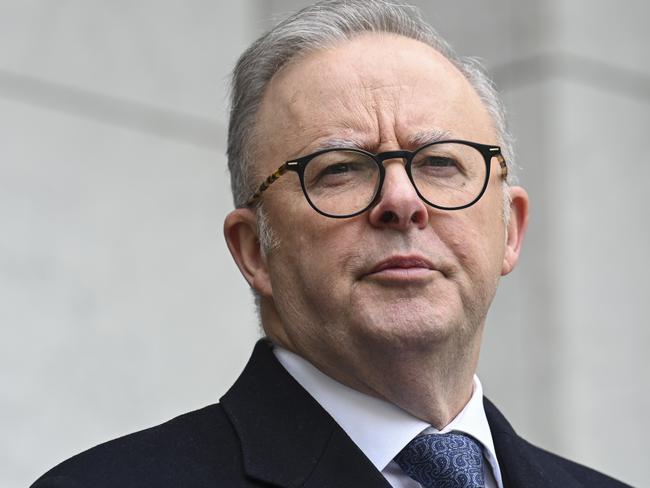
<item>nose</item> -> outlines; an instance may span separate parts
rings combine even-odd
[[[425,203],[421,200],[409,178],[401,159],[393,159],[384,162],[385,176],[381,192],[375,205],[370,209],[368,218],[373,226],[407,231],[410,227],[425,228],[428,222],[428,209]]]

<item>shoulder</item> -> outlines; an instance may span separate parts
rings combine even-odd
[[[519,436],[501,413],[488,399],[484,397],[484,407],[494,443],[499,464],[506,485],[534,487],[560,486],[564,488],[577,488],[581,487],[600,488],[623,488],[629,486],[595,470],[549,452],[534,445]]]
[[[532,451],[536,452],[542,465],[556,465],[582,484],[591,488],[630,488],[630,486],[596,470],[557,455],[535,446],[525,441],[524,441]]]
[[[231,478],[240,476],[235,467],[241,465],[238,440],[220,405],[216,404],[180,416],[154,427],[106,442],[70,458],[47,472],[33,484],[32,488],[122,487],[165,486],[202,486],[213,485],[218,481],[226,482]]]

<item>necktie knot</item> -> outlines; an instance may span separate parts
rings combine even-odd
[[[438,434],[422,435],[414,438],[394,459],[406,474],[426,488],[484,488],[483,463],[482,449],[474,439],[457,431],[444,434]]]

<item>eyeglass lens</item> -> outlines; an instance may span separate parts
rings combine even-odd
[[[369,155],[351,150],[332,150],[321,154],[310,160],[304,171],[304,187],[308,198],[317,209],[326,214],[336,216],[350,215],[365,209],[371,204],[377,194],[380,178],[379,163]],[[458,143],[438,143],[421,148],[412,157],[411,172],[414,183],[421,196],[429,203],[442,208],[455,208],[469,204],[477,198],[484,186],[486,175],[486,164],[482,153],[473,147]]]

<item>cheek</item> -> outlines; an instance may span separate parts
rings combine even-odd
[[[345,257],[345,249],[341,242],[340,236],[323,234],[315,237],[304,229],[281,246],[286,245],[270,263],[271,279],[273,285],[275,308],[285,328],[290,334],[294,342],[307,343],[315,341],[321,343],[330,341],[339,342],[345,335],[345,328],[336,325],[349,323],[349,314],[353,311],[350,306],[353,285],[346,270]],[[291,250],[285,254],[284,249]]]
[[[483,283],[492,282],[500,273],[505,247],[504,227],[499,210],[496,215],[491,205],[471,207],[454,216],[451,220],[445,223],[438,231],[456,260],[458,265],[467,278]]]
[[[346,230],[336,221],[321,221],[325,218],[315,214],[311,219],[294,219],[292,225],[285,226],[280,233],[281,243],[272,265],[272,279],[281,280],[283,286],[276,289],[295,290],[296,297],[309,306],[314,306],[316,302],[328,301],[333,295],[343,292],[345,287],[343,282],[346,275],[346,264],[351,253],[355,246],[342,231]]]
[[[481,274],[481,270],[484,265],[487,255],[484,245],[482,232],[478,229],[464,225],[459,227],[463,232],[453,234],[452,238],[448,240],[449,247],[463,273],[473,281]]]

